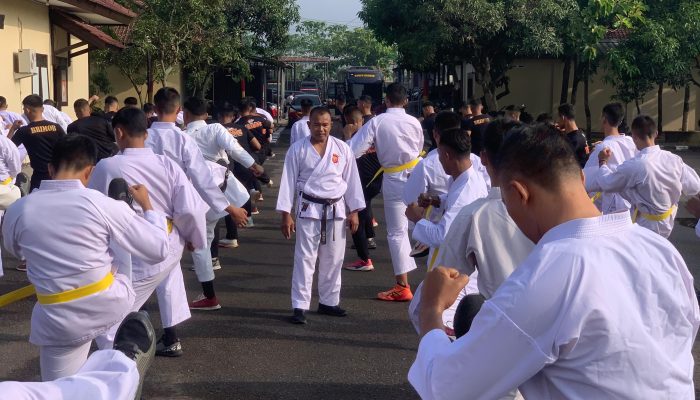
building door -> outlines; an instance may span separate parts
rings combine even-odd
[[[53,70],[53,81],[54,95],[53,99],[57,104],[59,108],[63,106],[68,106],[68,58],[62,57],[56,57],[56,63]]]
[[[50,98],[49,86],[48,69],[48,56],[44,54],[36,54],[38,73],[32,77],[32,94],[36,94],[40,96],[43,100]]]

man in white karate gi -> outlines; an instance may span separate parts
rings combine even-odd
[[[14,255],[26,259],[28,280],[35,286],[38,301],[33,310],[30,337],[30,342],[40,347],[41,378],[45,381],[72,375],[78,371],[87,358],[92,340],[123,320],[131,309],[134,297],[130,279],[114,269],[109,244],[112,240],[134,256],[154,265],[163,261],[169,253],[165,216],[154,210],[145,187],[141,185],[131,186],[130,193],[144,212],[143,217],[135,213],[126,203],[114,200],[98,192],[85,187],[93,170],[97,152],[94,143],[87,137],[77,135],[60,139],[55,146],[49,168],[53,180],[44,180],[37,191],[17,201],[7,210],[2,228],[4,247]]]
[[[659,398],[694,399],[692,348],[700,321],[700,313],[693,288],[693,279],[678,251],[664,238],[633,224],[628,213],[602,215],[592,203],[584,186],[582,172],[566,139],[552,127],[539,126],[523,128],[509,134],[494,162],[499,179],[502,197],[509,214],[527,237],[536,243],[534,250],[512,273],[477,314],[467,334],[452,343],[443,330],[442,312],[452,305],[469,278],[456,270],[440,267],[430,272],[424,282],[420,311],[421,339],[417,356],[409,372],[409,380],[423,399],[495,399],[518,387],[525,398],[542,400],[566,398],[594,399],[613,398]]]
[[[594,188],[605,193],[618,193],[632,205],[632,220],[641,226],[651,230],[664,237],[669,237],[672,231],[679,201],[682,194],[692,196],[700,193],[700,178],[695,170],[685,164],[680,156],[661,149],[654,141],[658,134],[655,121],[648,116],[640,115],[634,119],[631,126],[632,138],[640,153],[615,168],[607,165],[614,153],[608,147],[598,154],[600,169],[598,173]]]
[[[250,170],[255,176],[261,176],[264,170],[227,130],[222,124],[218,123],[207,124],[207,104],[203,99],[196,97],[190,97],[183,105],[184,120],[186,127],[185,133],[192,138],[199,148],[210,170],[215,183],[221,188],[225,188],[224,192],[228,194],[232,193],[231,197],[226,196],[229,201],[238,207],[242,207],[249,199],[249,192],[228,169],[229,161],[228,153],[234,160]],[[206,229],[207,235],[207,244],[206,248],[195,250],[192,255],[195,271],[208,269],[211,263],[213,269],[217,270],[222,268],[218,258],[214,259],[211,253],[210,247],[215,235],[215,230],[220,217],[216,215],[208,214]],[[194,305],[193,308],[204,310],[217,309],[221,306],[217,303],[213,307],[207,307],[204,303],[200,306]]]
[[[599,171],[598,156],[605,148],[610,149],[612,155],[608,161],[609,168],[615,169],[625,161],[633,158],[638,152],[635,144],[631,137],[619,132],[619,127],[625,116],[624,106],[619,103],[610,103],[605,106],[602,111],[601,124],[604,135],[604,140],[596,145],[583,170],[586,177],[586,187],[592,200],[603,214],[607,214],[619,212],[629,212],[630,204],[619,193],[604,192],[598,190],[597,177]]]
[[[1,221],[5,209],[21,197],[21,193],[19,188],[14,183],[17,176],[21,171],[21,162],[20,153],[17,146],[11,140],[4,136],[0,135],[0,219]],[[0,256],[0,277],[3,276],[3,269],[2,260]]]
[[[228,213],[238,225],[243,226],[247,223],[247,212],[240,207],[232,205],[224,195],[206,163],[201,151],[195,142],[191,137],[180,130],[175,123],[178,114],[180,110],[180,95],[175,88],[164,87],[158,90],[154,97],[155,106],[159,121],[154,122],[148,130],[146,145],[152,149],[154,153],[167,156],[176,162],[183,170],[194,186],[197,191],[210,208],[206,217],[208,221],[220,218]],[[221,308],[216,296],[213,283],[215,278],[211,257],[207,256],[203,263],[195,263],[197,277],[202,286],[203,294],[190,304],[190,309],[205,310],[215,310]]]
[[[342,141],[330,136],[332,121],[328,108],[318,107],[311,111],[309,126],[312,135],[295,143],[286,153],[276,210],[282,214],[281,228],[283,234],[288,240],[296,230],[296,240],[292,281],[292,323],[306,324],[305,312],[310,308],[312,284],[316,262],[319,261],[319,298],[318,314],[342,317],[347,314],[340,306],[341,273],[346,243],[345,223],[353,233],[358,229],[358,212],[366,206],[354,156],[349,147]],[[292,216],[294,212],[296,221]]]
[[[302,114],[302,118],[296,121],[292,126],[290,134],[290,145],[294,144],[295,142],[310,136],[309,121],[309,115],[313,106],[313,102],[309,99],[302,99],[300,103],[301,110]]]
[[[408,221],[405,215],[406,207],[403,201],[403,190],[409,175],[420,160],[419,156],[423,148],[424,138],[422,127],[417,119],[407,114],[404,108],[407,103],[406,89],[400,83],[391,83],[386,90],[386,100],[387,112],[370,119],[348,143],[357,158],[364,155],[373,145],[383,169],[383,180],[382,187],[388,242],[396,283],[392,289],[377,294],[380,300],[391,301],[410,301],[413,297],[408,280],[408,273],[416,268],[415,260],[410,256],[411,246],[408,234]]]
[[[158,342],[156,355],[173,357],[182,355],[182,347],[176,332],[176,326],[191,317],[180,262],[186,242],[191,248],[208,250],[205,215],[208,208],[179,166],[166,156],[156,154],[145,145],[147,134],[147,121],[144,113],[139,108],[124,107],[111,118],[120,153],[112,157],[104,159],[97,164],[90,180],[88,187],[108,195],[113,179],[122,178],[130,185],[141,184],[147,185],[154,209],[165,215],[168,220],[168,235],[170,250],[168,257],[162,262],[154,265],[136,257],[132,257],[132,279],[134,291],[136,296],[132,310],[137,312],[159,286],[158,301],[164,333]],[[106,343],[101,348],[111,346],[111,332],[105,338]]]

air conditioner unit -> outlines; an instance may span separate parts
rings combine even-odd
[[[16,73],[21,74],[37,74],[38,72],[36,54],[35,50],[29,49],[20,49],[17,54],[18,54],[17,70]]]

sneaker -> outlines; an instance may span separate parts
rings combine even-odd
[[[249,216],[245,228],[251,228],[255,227],[255,225],[252,217]]]
[[[183,352],[181,344],[179,340],[175,342],[168,346],[165,345],[164,341],[164,337],[161,337],[156,344],[155,353],[156,356],[167,357],[179,357],[183,355]]]
[[[377,298],[381,300],[387,301],[391,301],[404,302],[412,300],[413,296],[409,286],[402,286],[397,283],[390,291],[383,292],[378,293]]]
[[[368,259],[368,261],[365,261],[360,259],[350,264],[345,265],[343,268],[347,270],[356,271],[372,271],[374,268],[371,259]]]
[[[235,248],[239,247],[239,245],[237,239],[231,239],[233,240],[226,239],[223,239],[219,240],[218,245],[219,247],[228,248]]]
[[[411,251],[410,256],[418,258],[428,256],[430,247],[422,243],[418,242],[417,241]]]
[[[377,249],[377,245],[376,240],[375,238],[368,238],[367,241],[368,249]]]
[[[378,228],[379,224],[376,220],[376,219],[373,218],[372,221],[372,226],[376,228],[377,226]]]
[[[304,310],[296,308],[293,310],[293,314],[290,319],[290,322],[294,324],[306,324],[307,320],[305,314],[305,310]]]
[[[16,270],[18,271],[25,272],[27,271],[27,267],[26,262],[22,262],[22,263],[16,266]]]
[[[266,183],[267,187],[271,187],[269,188],[273,187],[274,183],[272,179],[271,178],[267,184]]]
[[[136,363],[139,374],[139,383],[135,399],[141,399],[142,387],[146,373],[152,363],[156,349],[156,338],[154,329],[146,312],[142,311],[139,312],[133,312],[127,315],[120,325],[115,335],[113,349],[120,351]]]
[[[189,304],[190,310],[196,310],[209,311],[221,309],[221,306],[218,301],[216,297],[210,299],[206,298],[202,293],[201,295],[194,300],[194,301]]]
[[[339,305],[333,306],[329,306],[319,303],[318,309],[317,312],[319,314],[338,317],[343,317],[347,316],[347,312],[343,309],[338,306]]]
[[[214,258],[212,258],[212,264],[213,270],[220,270],[222,267],[220,261],[218,257]]]
[[[260,214],[260,212],[258,208],[257,207],[253,207],[251,211],[251,215],[256,215]]]

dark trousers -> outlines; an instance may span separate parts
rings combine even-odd
[[[219,254],[219,250],[218,243],[220,238],[218,222],[214,229],[214,236],[210,249],[212,258],[218,258]]]
[[[359,227],[356,233],[352,235],[353,244],[354,244],[359,258],[365,261],[369,261],[369,251],[367,243],[367,238],[373,238],[376,236],[374,230],[372,221],[373,219],[371,204],[372,199],[380,193],[381,189],[381,177],[380,177],[369,185],[369,187],[364,187],[363,190],[366,204],[366,208],[358,213]]]
[[[238,228],[236,224],[231,217],[228,215],[224,217],[226,228],[226,239],[231,240],[238,239],[239,235],[238,234]],[[252,204],[250,200],[242,207],[248,212],[248,215],[251,215],[252,208]]]

